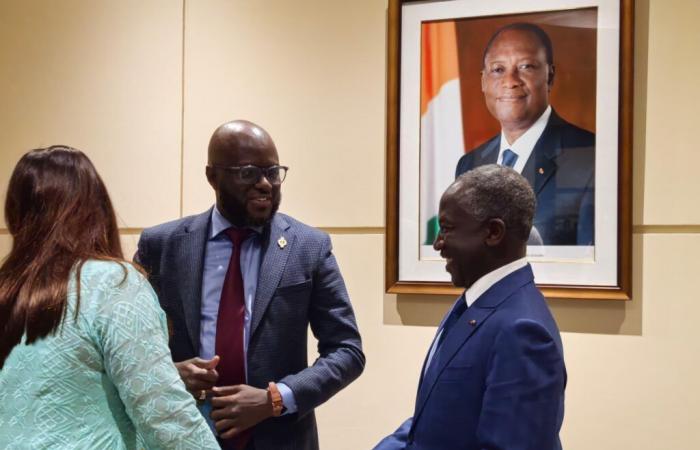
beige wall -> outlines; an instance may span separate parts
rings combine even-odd
[[[106,182],[124,227],[141,227],[179,215],[180,166],[182,7],[169,0],[142,0],[106,1],[67,0],[59,2],[43,0],[0,0],[0,137],[0,199],[3,203],[9,174],[19,156],[28,149],[53,144],[67,144],[87,150]],[[4,210],[0,215],[0,223],[4,222]]]
[[[141,227],[202,210],[213,201],[202,174],[208,136],[219,123],[232,118],[249,118],[265,126],[275,138],[283,161],[292,167],[284,189],[283,210],[330,232],[356,309],[368,360],[365,375],[318,410],[322,449],[353,450],[368,448],[411,414],[419,368],[435,327],[452,299],[426,296],[396,296],[383,294],[383,248],[385,41],[386,0],[343,0],[173,1],[50,1],[0,0],[0,122],[2,126],[0,189],[4,192],[12,166],[25,149],[58,141],[86,149],[105,178],[120,213],[126,252],[132,253]],[[563,332],[569,377],[563,443],[568,450],[700,449],[700,338],[694,326],[700,310],[695,280],[700,243],[700,183],[694,172],[700,161],[691,133],[697,126],[700,71],[700,3],[695,0],[646,0],[637,2],[634,179],[634,298],[630,303],[558,301],[550,303]],[[9,250],[10,240],[5,229],[0,230],[0,254]]]

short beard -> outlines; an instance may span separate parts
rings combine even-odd
[[[255,219],[251,217],[245,211],[244,217],[245,225],[251,227],[260,227],[268,225],[271,222],[279,208],[279,203],[273,203],[270,214],[267,218],[261,219]]]
[[[219,203],[220,211],[231,224],[237,227],[258,227],[265,226],[271,222],[279,207],[280,203],[279,201],[273,202],[270,214],[268,217],[259,219],[252,218],[248,213],[245,205],[234,201],[230,202],[225,202],[221,198]]]

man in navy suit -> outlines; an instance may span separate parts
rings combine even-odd
[[[487,108],[502,126],[501,133],[460,158],[456,170],[457,176],[481,165],[496,163],[513,168],[528,180],[536,193],[538,206],[535,214],[533,235],[537,237],[531,244],[540,243],[546,245],[594,245],[595,135],[562,119],[549,105],[549,95],[555,76],[552,45],[548,35],[537,25],[526,23],[515,23],[502,28],[493,35],[485,49],[481,81]]]
[[[220,126],[210,140],[206,176],[216,195],[216,204],[206,212],[143,230],[135,259],[145,267],[171,325],[170,349],[186,387],[201,401],[201,410],[218,434],[222,448],[266,450],[300,449],[317,450],[319,445],[313,410],[362,374],[365,360],[353,311],[328,235],[277,211],[281,199],[280,188],[288,167],[280,166],[276,148],[269,134],[259,126],[246,121],[233,121]],[[307,361],[307,331],[309,326],[317,339],[319,356],[310,367]]]
[[[542,295],[534,284],[533,273],[525,257],[535,205],[534,194],[526,179],[511,169],[495,165],[486,165],[475,169],[458,178],[447,190],[441,199],[439,217],[441,231],[433,245],[445,260],[454,285],[467,288],[440,325],[423,367],[413,416],[376,446],[375,450],[413,449],[418,450],[561,450],[558,434],[563,420],[566,373],[559,331]]]

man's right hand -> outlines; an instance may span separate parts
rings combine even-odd
[[[206,360],[198,357],[175,363],[177,369],[181,378],[185,384],[188,391],[198,398],[201,396],[202,391],[210,391],[218,379],[218,375],[216,368],[220,359],[219,356],[214,356],[211,360]]]

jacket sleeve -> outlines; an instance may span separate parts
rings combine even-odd
[[[403,422],[401,425],[394,433],[386,437],[375,446],[372,450],[398,450],[403,449],[407,446],[409,432],[412,425],[412,417]]]
[[[132,259],[136,263],[145,269],[147,269],[149,265],[148,261],[147,242],[147,238],[143,232],[140,237],[137,245],[137,249]]]
[[[481,414],[477,430],[477,440],[481,449],[496,450],[538,450],[559,448],[559,431],[563,417],[563,395],[566,379],[563,356],[554,339],[544,326],[536,321],[521,319],[505,327],[496,338],[489,363]]]
[[[158,277],[158,267],[156,266],[157,256],[153,252],[153,246],[152,239],[148,236],[147,232],[143,232],[140,237],[137,246],[137,250],[133,257],[133,261],[144,269],[151,284],[157,295],[160,295],[160,287]]]
[[[362,351],[361,340],[350,300],[340,271],[332,251],[330,237],[324,234],[318,264],[315,270],[309,310],[309,321],[313,334],[317,338],[319,356],[313,365],[295,374],[289,375],[279,381],[291,389],[296,400],[299,414],[304,415],[327,400],[359,376],[364,369],[365,357]]]

